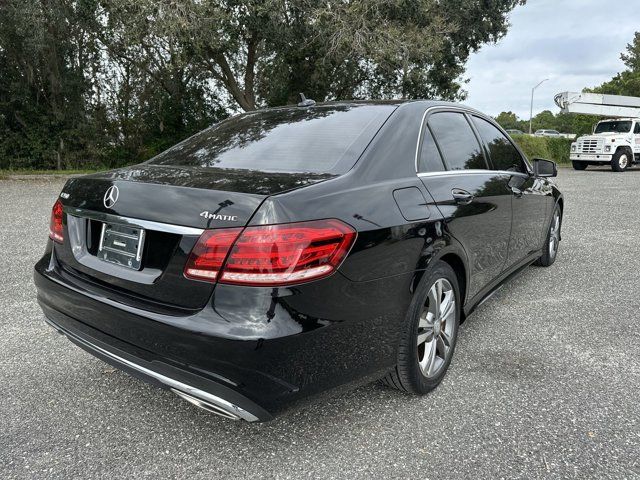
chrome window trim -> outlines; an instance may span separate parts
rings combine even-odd
[[[469,175],[491,175],[520,176],[526,178],[530,175],[521,172],[498,170],[467,169],[469,170],[453,170],[433,172],[421,172],[417,173],[417,177],[427,177],[446,176]]]
[[[529,176],[533,175],[533,170],[527,158],[517,144],[514,143],[506,132],[490,117],[472,108],[455,105],[434,105],[426,109],[422,116],[417,137],[414,159],[414,166],[417,176],[433,176],[457,172],[462,173],[470,173],[475,174],[491,172],[496,173],[507,173],[510,175],[516,175]],[[528,171],[527,174],[520,172],[512,172],[496,170],[448,170],[437,172],[419,172],[419,158],[420,144],[422,140],[426,120],[428,115],[435,111],[441,111],[445,112],[449,111],[462,113],[466,115],[477,116],[487,121],[498,129],[511,143],[521,156]],[[471,130],[476,134],[473,125]]]
[[[87,218],[104,222],[121,224],[135,226],[147,230],[151,230],[177,234],[199,236],[204,232],[204,229],[197,228],[152,221],[134,218],[126,217],[73,207],[64,206],[63,211],[68,214],[77,217]]]

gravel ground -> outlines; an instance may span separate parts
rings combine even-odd
[[[424,478],[640,478],[640,353],[638,237],[640,214],[633,195],[640,187],[640,168],[621,174],[591,168],[583,173],[562,168],[558,181],[565,194],[567,206],[559,259],[551,269],[530,268],[485,303],[462,327],[454,361],[445,382],[433,393],[422,398],[408,397],[375,383],[268,423],[255,425],[232,422],[204,413],[162,390],[156,389],[115,370],[71,344],[44,323],[32,282],[32,267],[44,249],[50,208],[62,185],[61,179],[0,180],[0,327],[0,478],[120,477],[207,478],[362,478],[376,477]]]

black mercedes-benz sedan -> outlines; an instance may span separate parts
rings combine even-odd
[[[460,322],[501,284],[529,264],[552,265],[558,252],[564,197],[548,178],[557,175],[554,162],[538,159],[530,163],[501,127],[484,114],[456,104],[428,101],[392,102],[345,102],[317,105],[307,101],[298,106],[269,109],[235,116],[201,132],[144,163],[112,171],[68,180],[53,207],[48,245],[34,272],[39,301],[49,324],[85,350],[129,373],[171,390],[193,404],[229,418],[264,422],[292,405],[323,392],[378,379],[405,392],[422,395],[440,384],[453,357]]]

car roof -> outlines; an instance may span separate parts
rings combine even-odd
[[[394,106],[399,107],[405,105],[412,105],[421,104],[426,108],[436,107],[440,106],[445,107],[454,107],[461,108],[472,113],[476,113],[483,116],[488,116],[480,111],[466,105],[459,103],[447,101],[424,99],[376,99],[372,100],[339,100],[323,102],[319,102],[309,107],[300,107],[294,104],[282,106],[259,109],[258,111],[274,110],[281,109],[290,109],[339,106],[358,105],[367,105]]]

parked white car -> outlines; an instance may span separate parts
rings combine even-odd
[[[563,136],[559,132],[555,130],[545,129],[540,129],[535,132],[535,136],[541,137],[559,137]]]

